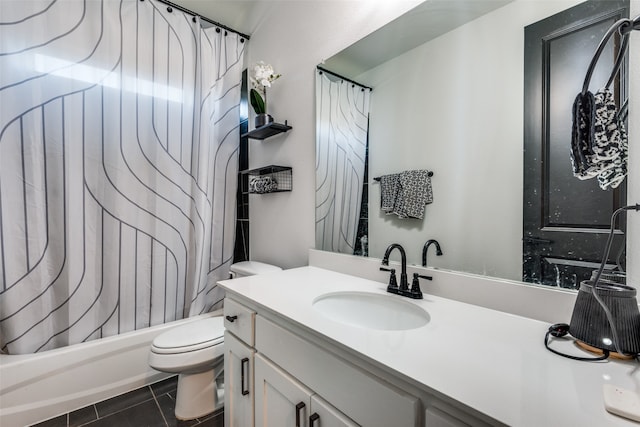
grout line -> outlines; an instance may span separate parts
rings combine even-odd
[[[100,419],[101,419],[97,410],[96,404],[92,404],[94,405],[91,405],[94,411],[96,418],[85,423],[78,425],[78,427],[81,427],[86,426],[99,420]],[[68,413],[68,418],[70,423],[70,413]]]
[[[112,415],[119,413],[137,406],[147,402],[153,399],[155,399],[153,392],[153,391],[150,386],[146,386],[151,392],[152,397],[147,399],[142,400],[136,403],[129,406],[127,406],[118,410],[114,412],[111,412],[102,416],[103,417],[100,416],[97,410],[97,406],[95,404],[94,407],[96,408],[96,412],[98,416],[98,419],[105,418]],[[138,391],[145,387],[143,387],[131,391]],[[119,397],[123,395],[118,395],[120,396],[116,396],[114,397]],[[101,403],[103,402],[99,402],[97,403]]]
[[[156,403],[156,407],[157,407],[164,422],[167,427],[169,427],[169,425],[167,420],[165,417],[163,412],[157,399],[157,397],[152,387],[150,386],[148,386],[150,390],[153,397],[154,402]]]

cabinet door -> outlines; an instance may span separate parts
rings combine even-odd
[[[359,427],[359,425],[339,411],[323,399],[316,395],[311,396],[311,414],[309,420],[309,427]]]
[[[224,337],[225,354],[224,358],[225,392],[225,427],[252,427],[254,423],[254,389],[253,385],[254,359],[255,351],[236,338],[226,330]]]
[[[310,413],[310,399],[312,392],[301,384],[288,374],[270,362],[258,353],[255,357],[255,389],[256,427],[307,427]]]

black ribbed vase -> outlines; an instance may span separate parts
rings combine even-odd
[[[575,338],[591,346],[604,350],[617,351],[613,341],[613,335],[608,321],[605,312],[592,293],[593,281],[582,281],[571,318],[569,333]],[[618,284],[603,284],[599,283],[596,288],[599,297],[607,306],[613,315],[619,339],[619,345],[622,352],[635,354],[640,353],[640,314],[636,297],[637,292],[635,288]]]

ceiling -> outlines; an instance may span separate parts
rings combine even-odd
[[[364,72],[454,29],[509,3],[514,0],[427,0],[391,22],[338,53],[324,62],[324,67],[334,72],[349,78],[355,78]]]

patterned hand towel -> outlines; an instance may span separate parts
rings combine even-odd
[[[595,104],[593,150],[594,154],[592,158],[593,168],[597,173],[599,185],[604,190],[617,188],[627,175],[628,149],[628,143],[626,130],[624,124],[620,118],[613,93],[609,89],[605,88],[596,92],[594,96]]]
[[[571,158],[574,176],[580,179],[587,179],[592,178],[598,174],[588,170],[591,163],[593,134],[593,128],[595,104],[594,96],[591,92],[587,92],[584,96],[580,93],[575,98],[572,111],[573,118],[571,146]]]
[[[615,188],[623,181],[627,174],[628,144],[626,131],[623,123],[619,116],[613,95],[609,89],[605,88],[598,90],[594,95],[589,92],[584,96],[578,93],[573,106],[573,123],[571,147],[571,158],[574,176],[582,180],[597,177],[600,187],[604,190],[611,188]]]
[[[412,218],[421,219],[423,218],[426,205],[433,202],[433,195],[431,181],[428,170],[412,170],[400,173],[400,191],[393,212],[400,218]]]
[[[396,201],[398,197],[400,184],[400,174],[390,174],[388,175],[384,175],[380,177],[381,205],[381,210],[386,213],[389,214],[393,213],[394,208]]]

